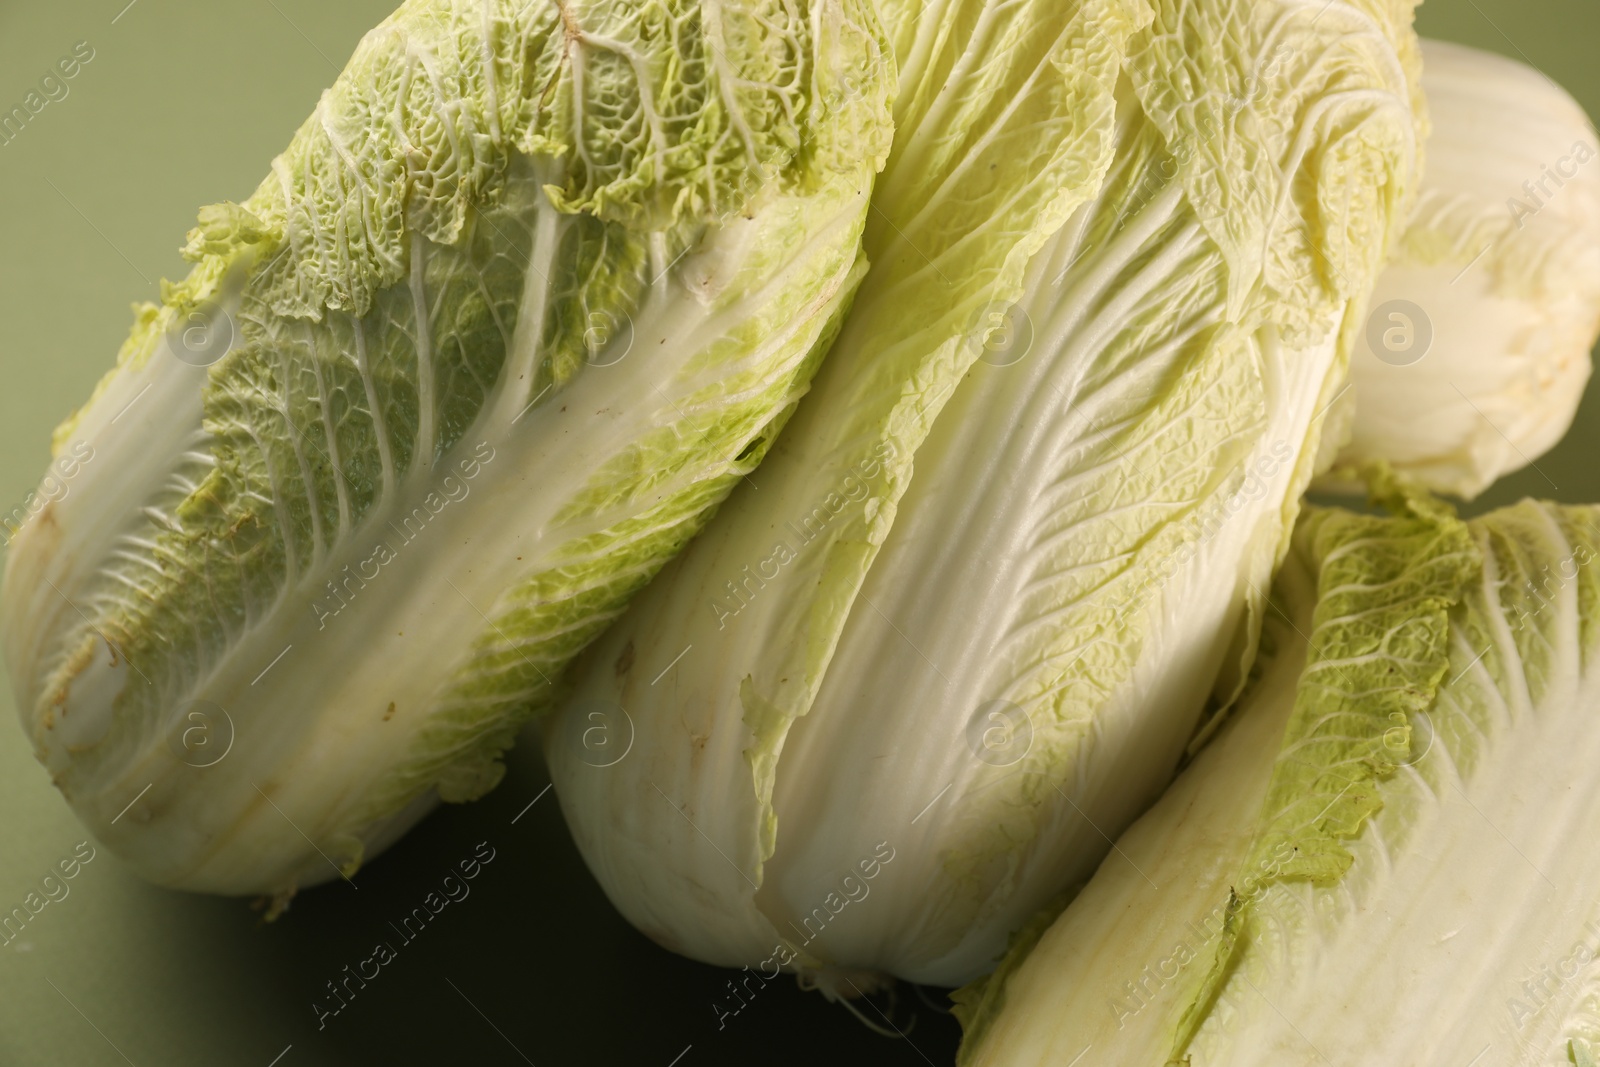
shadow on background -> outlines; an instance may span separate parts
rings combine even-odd
[[[184,1027],[183,1043],[199,1050],[234,1049],[230,1062],[265,1065],[287,1048],[277,1067],[385,1064],[634,1064],[656,1067],[733,1063],[806,1064],[864,1061],[886,1067],[952,1063],[960,1034],[953,1018],[926,1003],[945,1004],[942,992],[903,985],[859,1009],[881,1027],[880,1008],[905,1037],[884,1037],[786,975],[742,995],[743,1009],[728,986],[739,973],[686,960],[652,944],[616,913],[586,869],[565,827],[531,731],[508,757],[509,773],[494,794],[474,804],[442,806],[390,850],[357,873],[354,887],[337,880],[305,891],[271,924],[245,901],[205,897],[146,886],[131,879],[111,897],[122,927],[141,925],[154,945],[178,958],[205,1000]],[[469,881],[458,865],[490,855]],[[393,952],[385,963],[374,948],[382,942]]]

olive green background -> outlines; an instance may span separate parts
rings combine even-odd
[[[0,1067],[163,1067],[460,1064],[633,1064],[649,1067],[774,1063],[950,1064],[957,1039],[955,1025],[908,986],[881,1003],[906,1038],[878,1037],[840,1008],[781,979],[720,1025],[714,1007],[730,974],[671,956],[631,930],[606,901],[571,846],[533,745],[521,746],[502,789],[478,804],[440,811],[355,880],[304,892],[280,921],[264,925],[245,903],[165,891],[138,882],[103,848],[0,956]],[[391,0],[204,2],[197,0],[97,0],[92,3],[6,4],[0,10],[0,112],[20,102],[57,60],[86,40],[96,56],[15,140],[0,150],[0,511],[21,502],[45,466],[50,429],[83,398],[110,363],[130,323],[129,301],[156,297],[158,279],[185,273],[177,248],[201,204],[248,196],[363,34],[391,10]],[[1600,14],[1590,0],[1431,0],[1420,17],[1422,32],[1495,50],[1537,65],[1600,115],[1600,68],[1592,58]],[[0,695],[0,913],[14,907],[86,837],[30,752],[14,720],[8,682]],[[320,1032],[311,1006],[346,964],[353,966],[412,908],[483,841],[496,851],[463,901],[450,905]],[[1591,388],[1570,437],[1537,466],[1496,486],[1472,511],[1531,495],[1600,502],[1600,390]]]

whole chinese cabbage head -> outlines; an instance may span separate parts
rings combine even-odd
[[[796,971],[830,992],[850,997],[886,973],[937,984],[958,983],[993,966],[1010,932],[1063,885],[1088,876],[1116,833],[1159,795],[1196,730],[1213,683],[1247,659],[1267,588],[1315,463],[1325,410],[1343,386],[1349,345],[1377,271],[1408,215],[1422,122],[1410,4],[1397,0],[1304,4],[1271,0],[941,0],[887,8],[900,70],[895,139],[864,238],[873,264],[811,393],[759,472],[575,667],[573,697],[548,723],[545,748],[562,806],[589,865],[620,910],[659,943],[709,962]]]
[[[15,533],[0,618],[23,724],[57,785],[92,831],[143,875],[169,885],[227,893],[278,893],[351,872],[440,799],[467,800],[494,786],[518,724],[549,702],[557,675],[758,462],[803,391],[862,272],[860,237],[874,173],[887,149],[893,64],[871,5],[859,0],[562,0],[411,0],[370,34],[250,199],[203,210],[186,249],[194,272],[143,307],[115,368],[56,439],[68,488]]]
[[[1372,310],[1352,359],[1352,387],[1340,402],[1351,406],[1351,436],[1332,484],[1371,460],[1383,460],[1434,490],[1473,498],[1503,474],[1528,466],[1558,442],[1571,424],[1591,371],[1590,351],[1600,333],[1600,142],[1584,110],[1545,75],[1511,59],[1444,42],[1425,41],[1423,82],[1432,121],[1426,172],[1407,234],[1373,292]]]

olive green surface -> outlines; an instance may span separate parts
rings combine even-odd
[[[908,1030],[903,1037],[876,1035],[842,1009],[784,979],[760,990],[733,1016],[727,973],[669,955],[632,930],[608,904],[572,847],[533,745],[521,746],[501,789],[480,803],[441,810],[354,880],[304,892],[280,920],[266,925],[246,902],[178,893],[143,884],[102,848],[0,953],[0,1067],[486,1065],[951,1064],[958,1034],[936,995],[905,987],[861,1009],[884,1030]],[[0,512],[20,503],[44,470],[51,428],[84,398],[109,364],[130,323],[129,302],[155,297],[159,280],[185,272],[176,250],[202,204],[248,196],[366,30],[389,12],[389,0],[124,1],[7,3],[0,7],[0,113],[20,104],[74,47],[90,58],[0,155]],[[1431,0],[1420,19],[1423,32],[1493,49],[1538,65],[1600,115],[1600,68],[1591,57],[1600,15],[1590,0]],[[61,862],[92,848],[15,725],[8,680],[0,694],[0,914],[23,904]],[[1572,435],[1537,466],[1497,485],[1473,510],[1532,494],[1576,502],[1600,501],[1600,391],[1591,388]],[[394,930],[460,860],[493,850],[464,899],[450,904],[409,943]],[[320,1028],[314,1004],[334,1007],[325,983],[343,980],[383,940],[397,953]]]

